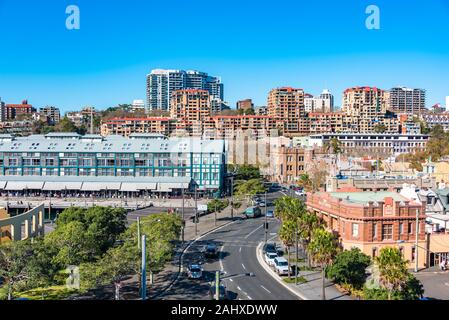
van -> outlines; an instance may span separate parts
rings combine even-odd
[[[256,218],[261,216],[262,215],[261,210],[259,207],[255,206],[247,208],[244,213],[246,217],[247,218]]]

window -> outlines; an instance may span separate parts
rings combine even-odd
[[[399,226],[399,233],[402,234],[403,234],[403,223],[400,223]]]
[[[414,223],[410,222],[408,224],[408,234],[413,234],[413,224]]]
[[[377,223],[373,223],[372,228],[373,239],[377,239],[378,234],[377,233]]]
[[[359,224],[353,223],[352,226],[352,236],[354,237],[358,237],[359,235]]]
[[[382,240],[392,240],[393,238],[393,225],[391,224],[384,224],[382,227]]]
[[[377,248],[373,248],[372,251],[372,257],[375,258],[377,254]]]

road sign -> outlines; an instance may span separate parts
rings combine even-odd
[[[197,209],[198,207],[198,211],[206,211],[208,210],[207,205],[204,205],[198,204]]]

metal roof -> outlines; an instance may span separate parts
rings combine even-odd
[[[90,153],[180,153],[188,152],[201,153],[223,153],[225,148],[225,144],[224,140],[202,140],[198,138],[174,138],[163,140],[134,137],[131,139],[120,136],[107,136],[100,140],[95,136],[86,136],[85,138],[75,133],[64,133],[55,135],[34,135],[27,137],[16,137],[11,141],[0,141],[0,152],[29,152],[40,153],[44,152],[67,153],[75,152]],[[94,139],[98,141],[92,141],[88,139]]]

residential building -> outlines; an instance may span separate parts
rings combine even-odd
[[[247,99],[243,100],[237,101],[236,105],[236,109],[239,110],[243,110],[254,109],[254,105],[252,101],[252,99]]]
[[[255,114],[258,115],[268,115],[268,110],[267,106],[257,106],[259,107],[255,107]]]
[[[174,130],[176,126],[176,120],[168,117],[146,117],[142,118],[114,118],[102,121],[101,128],[101,136],[118,135],[128,137],[133,134],[151,133],[160,134],[167,136],[170,136]]]
[[[334,111],[334,97],[328,89],[324,89],[320,96],[316,97],[313,96],[309,94],[306,94],[304,99],[305,111],[306,112],[325,112],[325,113]]]
[[[310,140],[311,144],[324,145],[330,142],[331,139],[336,138],[341,144],[341,148],[346,154],[358,156],[375,155],[379,157],[383,156],[387,157],[394,154],[405,153],[412,153],[425,150],[429,136],[422,134],[418,135],[414,134],[409,135],[403,134],[378,134],[374,133],[370,134],[346,133],[327,133],[323,134],[311,135]]]
[[[5,121],[6,119],[6,108],[5,103],[1,100],[1,96],[0,98],[0,122]]]
[[[177,120],[177,129],[185,129],[192,132],[192,126],[200,124],[202,128],[202,122],[207,118],[211,116],[212,110],[211,111],[210,95],[207,90],[189,89],[185,89],[181,90],[173,91],[170,107],[170,113],[171,117]]]
[[[355,247],[371,257],[376,257],[383,247],[394,247],[399,249],[405,259],[409,261],[409,267],[414,267],[416,257],[420,268],[427,266],[427,256],[425,250],[419,250],[415,249],[416,229],[416,220],[418,216],[418,246],[425,249],[427,244],[425,230],[426,216],[425,211],[426,207],[419,202],[411,201],[398,193],[389,191],[381,192],[319,192],[307,195],[306,207],[326,222],[327,228],[337,235],[343,248],[347,250]]]
[[[48,125],[54,125],[60,122],[60,109],[52,106],[47,106],[46,107],[42,107],[39,111],[40,115],[46,117]]]
[[[281,146],[277,154],[278,156],[277,162],[274,165],[278,168],[276,176],[271,177],[271,180],[277,182],[281,184],[286,184],[290,185],[295,183],[298,179],[301,174],[305,173],[305,152],[304,148],[299,147]]]
[[[10,193],[26,193],[41,194],[45,192],[66,191],[82,194],[120,195],[125,193],[136,196],[150,193],[159,194],[180,194],[181,190],[197,185],[199,192],[210,195],[222,192],[223,178],[226,171],[226,147],[223,140],[210,141],[192,138],[182,139],[173,138],[167,139],[145,135],[135,135],[129,138],[119,136],[79,135],[75,133],[51,133],[46,135],[35,135],[25,138],[4,135],[0,137],[0,191]]]
[[[140,111],[144,112],[145,110],[145,104],[144,100],[133,100],[133,102],[131,106],[131,111],[133,112]]]
[[[5,120],[14,120],[18,118],[20,118],[24,116],[31,116],[36,110],[32,105],[28,104],[28,100],[23,100],[21,104],[6,104],[5,107],[6,109]]]
[[[401,114],[400,116],[399,114],[400,132],[401,134],[412,135],[421,134],[421,125],[419,121],[415,121],[415,119],[413,115],[409,114]]]
[[[220,78],[210,76],[206,73],[197,71],[171,70],[154,69],[147,77],[147,103],[149,110],[163,110],[168,111],[170,108],[170,102],[173,92],[177,90],[188,89],[195,89],[208,91],[210,95],[223,101],[224,99],[224,90]]]
[[[427,126],[431,129],[437,125],[438,125],[442,126],[445,132],[449,132],[449,112],[445,113],[435,114],[423,114],[419,117],[427,124]]]
[[[426,110],[426,91],[422,89],[415,88],[399,87],[394,87],[389,92],[389,107],[392,111],[400,113],[411,114],[420,114]]]
[[[307,126],[305,109],[304,104],[304,89],[297,89],[289,87],[284,87],[271,90],[268,97],[268,116],[279,119],[283,119],[284,122],[280,128],[285,135],[296,135],[307,134],[308,130]]]
[[[442,183],[449,182],[449,160],[448,158],[444,159],[444,158],[439,161],[434,162],[430,159],[425,160],[427,161],[423,165],[423,173],[430,176],[435,178],[438,183]]]

